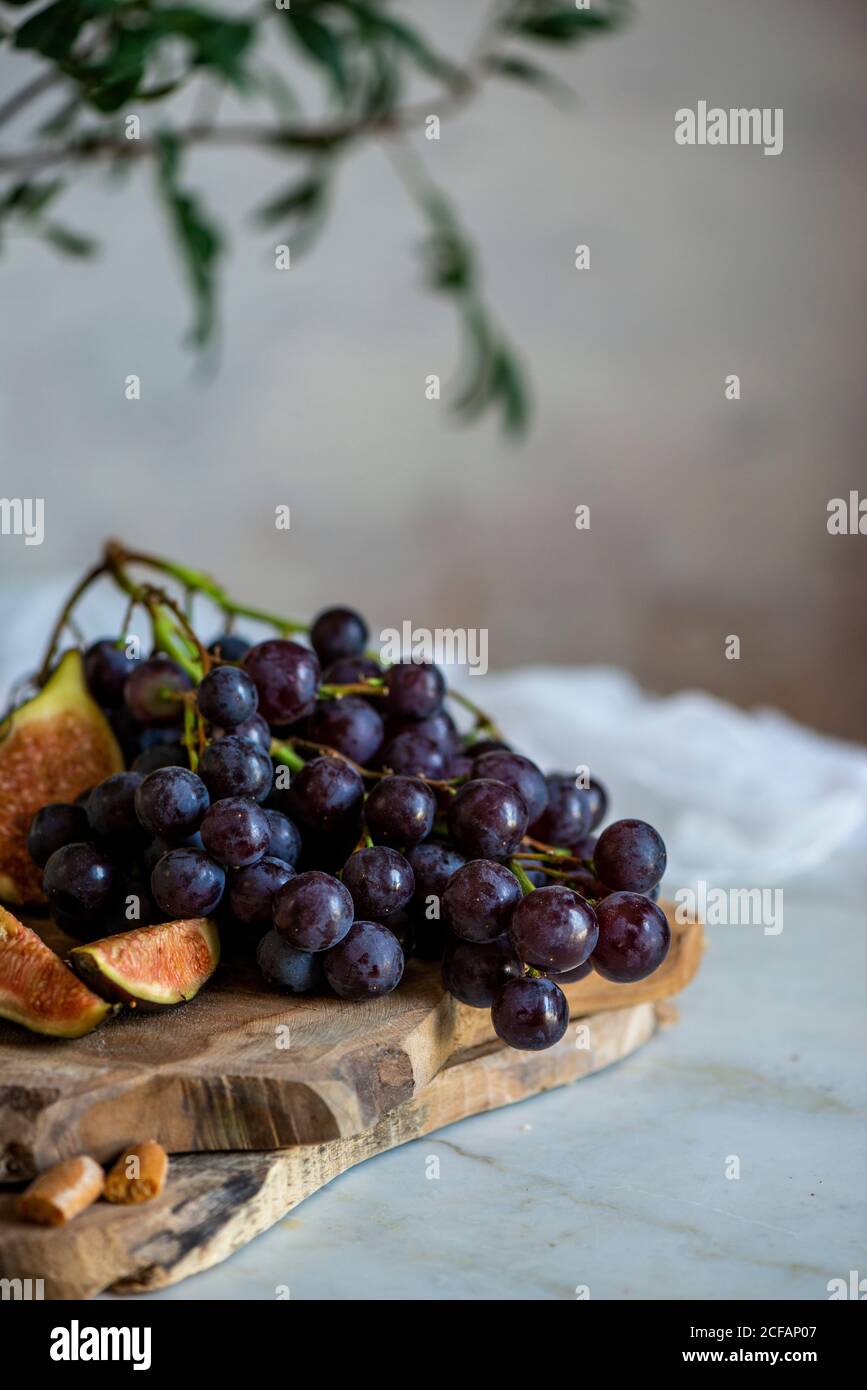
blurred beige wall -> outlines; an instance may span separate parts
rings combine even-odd
[[[93,266],[57,260],[39,245],[15,240],[1,262],[0,492],[46,498],[46,541],[40,548],[0,538],[0,567],[35,578],[84,567],[108,533],[211,568],[248,599],[305,614],[336,598],[358,603],[375,623],[488,627],[492,666],[538,661],[618,663],[660,690],[701,685],[741,704],[771,703],[824,728],[864,737],[867,537],[828,536],[827,499],[866,485],[863,374],[867,7],[855,0],[639,0],[635,22],[621,35],[545,56],[581,93],[577,109],[557,110],[532,93],[501,83],[420,149],[432,174],[451,194],[481,251],[491,305],[523,352],[535,387],[535,424],[522,447],[504,441],[493,421],[458,430],[443,404],[425,400],[425,376],[451,373],[459,357],[451,309],[421,290],[417,245],[424,232],[381,150],[371,146],[345,162],[333,217],[315,252],[286,275],[273,271],[272,240],[251,231],[242,214],[287,179],[277,162],[232,151],[196,155],[193,179],[232,221],[232,251],[223,279],[223,344],[216,372],[196,375],[182,343],[190,308],[143,170],[119,190],[92,171],[62,205],[66,222],[101,235],[105,252]],[[711,104],[783,107],[785,147],[775,159],[754,148],[678,148],[673,139],[673,111],[705,99]],[[481,4],[412,5],[457,52]],[[17,81],[18,60],[0,59],[2,91]],[[124,399],[126,374],[141,375],[142,401]],[[274,529],[276,504],[291,505],[291,532]],[[724,378],[739,373],[743,399],[725,401]],[[591,269],[573,269],[577,242],[590,244]],[[591,505],[591,530],[575,531],[576,504]],[[741,660],[724,659],[726,635],[741,636]]]

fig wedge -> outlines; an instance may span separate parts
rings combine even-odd
[[[219,933],[214,922],[206,918],[195,918],[138,928],[86,944],[71,950],[69,961],[76,973],[103,999],[153,1011],[177,1005],[193,998],[214,972],[220,957]]]
[[[0,1016],[39,1034],[60,1038],[76,1038],[89,1033],[118,1008],[92,992],[36,934],[0,906]]]
[[[41,882],[42,871],[31,860],[26,847],[27,832],[35,812],[50,802],[73,802],[81,792],[124,767],[123,756],[108,722],[86,689],[80,652],[74,649],[66,652],[39,694],[12,712],[0,726],[0,899],[11,904],[45,903]]]

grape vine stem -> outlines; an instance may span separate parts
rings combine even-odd
[[[517,857],[512,857],[509,861],[509,868],[518,880],[525,897],[535,890],[535,886],[528,876]]]
[[[339,759],[351,766],[359,775],[366,779],[381,779],[394,774],[388,769],[370,769],[358,763],[341,751],[329,746],[297,736],[292,736],[286,740],[273,740],[271,746],[271,756],[282,758],[292,770],[293,765],[284,754],[291,754],[295,747],[307,748],[322,755]],[[432,788],[453,792],[459,779],[453,781],[428,778],[421,774],[414,774],[416,778]],[[294,753],[294,760],[299,764],[294,770],[300,770],[304,765],[303,759]]]
[[[273,628],[282,636],[310,633],[310,625],[257,607],[237,603],[217,581],[206,573],[142,551],[131,550],[117,539],[106,542],[102,560],[86,572],[70,594],[54,626],[37,679],[42,686],[48,678],[62,633],[84,593],[101,577],[109,575],[130,600],[130,607],[140,603],[149,613],[155,644],[171,656],[197,684],[210,668],[212,660],[180,606],[164,589],[136,583],[127,572],[130,566],[149,568],[175,581],[189,594],[201,594],[210,599],[227,618],[245,617]],[[449,689],[446,695],[473,715],[475,730],[501,740],[502,734],[493,719],[461,691]],[[385,696],[386,686],[376,679],[347,685],[321,685],[319,693],[326,698],[340,698],[349,694]],[[426,779],[433,786],[453,787],[452,783]],[[366,776],[383,775],[364,770]]]
[[[104,560],[86,572],[76,585],[68,597],[57,619],[51,632],[44,657],[36,680],[40,686],[44,685],[49,676],[59,642],[63,632],[72,615],[74,609],[87,590],[101,577],[108,572],[108,563]]]

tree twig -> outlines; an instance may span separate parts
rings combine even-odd
[[[173,133],[183,145],[250,146],[274,150],[328,151],[336,146],[371,135],[394,133],[422,123],[432,107],[437,107],[440,115],[452,114],[469,100],[480,84],[481,74],[469,70],[445,92],[424,102],[352,121],[334,122],[330,124],[286,126],[243,124],[216,125],[209,121],[197,121]],[[69,162],[110,157],[133,160],[152,157],[160,152],[160,142],[155,139],[130,140],[111,134],[85,132],[75,142],[52,147],[0,153],[0,172],[29,173]]]
[[[61,79],[61,74],[50,69],[39,74],[13,94],[4,102],[0,104],[0,126],[11,120],[32,101],[36,99],[57,84]]]

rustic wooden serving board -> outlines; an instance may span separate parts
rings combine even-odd
[[[594,974],[567,988],[573,1023],[559,1046],[536,1055],[503,1048],[491,1030],[489,1012],[460,1005],[442,990],[438,967],[412,962],[400,990],[378,1001],[358,1005],[327,997],[297,999],[266,990],[253,966],[228,963],[196,1000],[162,1015],[125,1013],[85,1038],[67,1042],[32,1037],[11,1025],[0,1025],[0,1176],[17,1184],[60,1158],[84,1152],[108,1162],[128,1143],[155,1137],[174,1155],[166,1192],[154,1203],[128,1211],[98,1203],[65,1228],[47,1231],[16,1220],[13,1194],[0,1195],[0,1278],[44,1278],[46,1297],[85,1297],[112,1285],[140,1289],[174,1282],[218,1262],[279,1219],[305,1197],[360,1160],[474,1113],[483,1112],[581,1077],[625,1056],[653,1035],[659,1003],[685,987],[698,969],[703,943],[701,924],[677,925],[670,914],[673,948],[657,974],[637,986],[612,985]],[[587,1033],[576,1033],[575,1021],[587,1021]]]
[[[170,1285],[220,1262],[284,1217],[305,1198],[362,1160],[430,1133],[467,1116],[490,1110],[583,1077],[624,1057],[649,1040],[670,1005],[646,1003],[592,1016],[585,1047],[577,1047],[574,1026],[555,1048],[538,1054],[497,1047],[474,1050],[439,1073],[425,1088],[369,1128],[349,1137],[269,1151],[193,1154],[172,1158],[168,1185],[161,1198],[137,1208],[117,1208],[100,1201],[65,1227],[49,1229],[23,1223],[16,1218],[12,1193],[0,1196],[0,1278],[43,1279],[46,1299],[83,1299],[109,1288],[117,1292],[138,1292]]]
[[[11,1024],[0,1025],[0,1180],[21,1181],[62,1158],[85,1152],[104,1162],[141,1137],[155,1137],[171,1152],[265,1149],[324,1142],[358,1135],[418,1094],[448,1063],[471,1048],[497,1044],[488,1011],[460,1005],[443,990],[438,966],[411,961],[400,989],[382,999],[358,1003],[323,996],[296,998],[266,987],[252,962],[227,962],[197,998],[182,1007],[157,1014],[126,1010],[83,1039],[67,1041],[36,1037]],[[573,1018],[668,997],[682,989],[698,968],[702,928],[673,923],[672,946],[665,964],[653,977],[635,986],[610,984],[594,973],[566,990]]]

